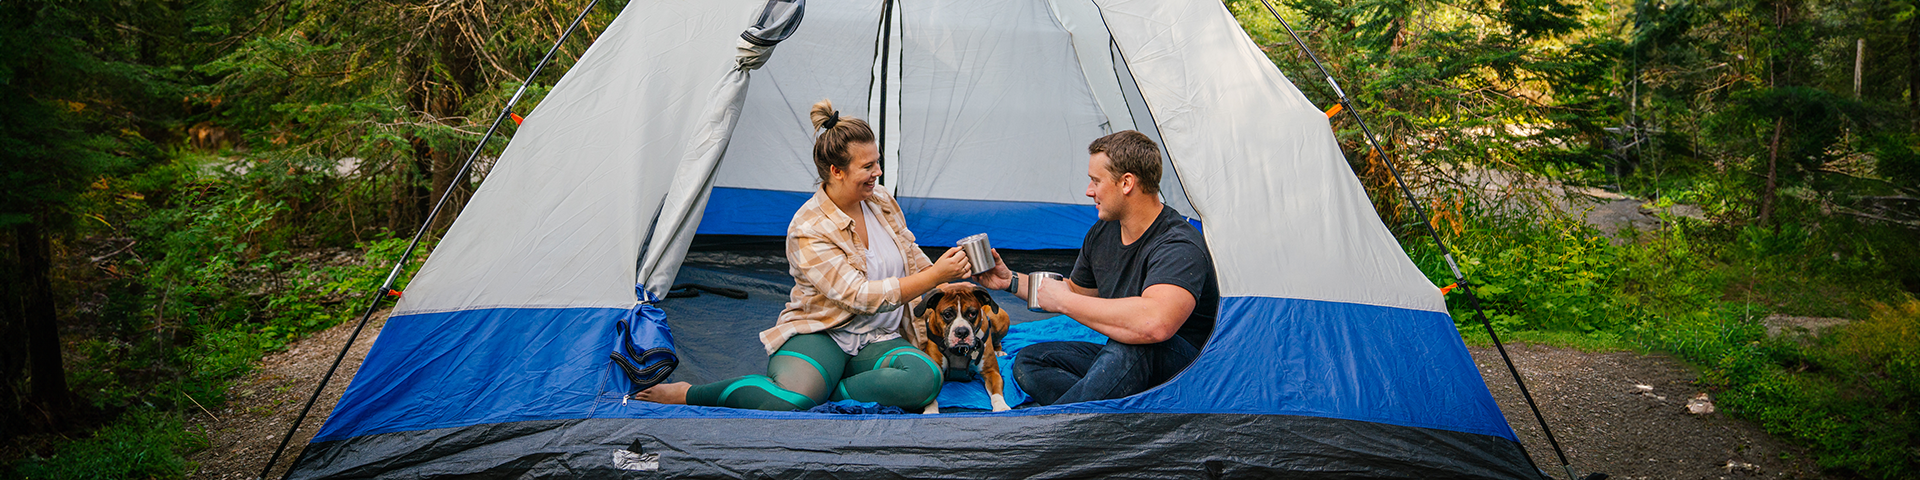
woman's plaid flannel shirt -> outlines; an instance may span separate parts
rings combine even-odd
[[[790,273],[796,281],[789,300],[773,328],[760,332],[760,340],[771,355],[791,336],[825,331],[840,326],[856,315],[877,313],[904,307],[913,298],[901,298],[900,278],[867,281],[865,248],[855,241],[854,220],[835,206],[822,190],[816,189],[814,195],[797,211],[789,225],[786,242]],[[931,261],[917,246],[896,200],[882,186],[864,200],[871,211],[879,212],[880,218],[906,261],[906,273],[911,275],[931,266]],[[917,346],[921,337],[917,319],[905,315],[900,334]]]

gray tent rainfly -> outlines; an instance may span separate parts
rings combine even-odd
[[[292,478],[529,477],[939,477],[1542,478],[1506,423],[1456,332],[1441,294],[1407,258],[1350,172],[1325,116],[1265,56],[1218,0],[896,0],[813,2],[801,20],[799,3],[752,0],[634,0],[532,113],[410,287],[330,417],[290,471]],[[807,108],[823,97],[879,127],[888,181],[923,246],[985,231],[1002,248],[1075,248],[1094,216],[1084,190],[1087,142],[1114,130],[1141,129],[1164,145],[1166,202],[1202,225],[1223,294],[1213,336],[1194,365],[1161,387],[1124,399],[989,412],[891,416],[749,411],[622,401],[629,385],[607,360],[615,322],[634,314],[637,284],[658,291],[672,283],[692,233],[780,235],[793,211],[814,189]],[[685,355],[752,360],[759,346],[718,354],[684,342],[773,321],[702,314],[664,303]]]

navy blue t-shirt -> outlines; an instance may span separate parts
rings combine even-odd
[[[1219,293],[1211,258],[1201,234],[1174,209],[1163,205],[1161,212],[1144,234],[1131,245],[1123,244],[1120,222],[1096,221],[1086,236],[1070,278],[1075,284],[1097,290],[1100,298],[1123,298],[1140,296],[1149,285],[1167,284],[1184,288],[1194,296],[1196,304],[1192,313],[1176,333],[1197,348],[1203,347],[1213,328],[1218,307]]]

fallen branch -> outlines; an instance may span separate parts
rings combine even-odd
[[[1920,221],[1903,220],[1865,213],[1843,208],[1836,210],[1840,213],[1853,216],[1907,227],[1916,229],[1920,229]]]
[[[129,251],[132,247],[138,243],[138,240],[133,240],[123,247],[115,251],[99,257],[90,257],[90,263],[97,263]]]

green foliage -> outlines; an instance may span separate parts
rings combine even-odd
[[[88,373],[76,379],[99,407],[114,408],[136,402],[171,405],[185,403],[186,397],[214,403],[223,397],[226,381],[245,373],[262,354],[283,349],[289,340],[341,323],[351,314],[346,301],[367,295],[379,284],[405,245],[405,239],[386,239],[358,245],[366,256],[351,264],[327,264],[325,258],[302,257],[289,252],[288,201],[259,198],[275,188],[260,190],[236,188],[247,176],[202,176],[178,171],[145,181],[163,184],[170,180],[184,183],[160,188],[183,191],[173,196],[177,206],[157,209],[130,207],[127,233],[134,237],[138,255],[118,265],[130,276],[115,288],[117,295],[138,295],[138,309],[105,312],[106,337],[81,343]],[[419,261],[409,264],[409,273],[418,268]]]
[[[69,223],[68,204],[101,175],[126,168],[131,153],[151,145],[135,130],[139,125],[115,117],[125,113],[110,93],[90,89],[139,80],[125,76],[132,67],[101,59],[83,39],[56,33],[85,27],[86,5],[28,1],[0,4],[0,69],[0,123],[0,193],[0,227],[33,221],[53,226]]]
[[[1475,272],[1473,291],[1492,313],[1491,318],[1496,331],[1538,330],[1591,332],[1614,331],[1637,320],[1636,315],[1615,299],[1614,291],[1625,272],[1618,258],[1618,249],[1590,230],[1576,225],[1538,226],[1518,221],[1490,219],[1492,225],[1476,227],[1463,234],[1469,238],[1489,238],[1492,242],[1455,246],[1462,268]],[[1480,323],[1462,304],[1453,313],[1463,330],[1477,328]],[[1435,270],[1445,271],[1442,265]]]
[[[1620,151],[1616,177],[1604,180],[1650,197],[1697,182],[1722,183],[1725,203],[1714,207],[1718,221],[1773,223],[1782,215],[1805,224],[1809,215],[1862,214],[1920,225],[1920,201],[1889,205],[1886,197],[1914,197],[1919,191],[1905,173],[1920,125],[1920,104],[1911,100],[1914,73],[1908,67],[1920,53],[1910,42],[1920,4],[1909,2],[1811,2],[1807,1],[1737,2],[1719,0],[1636,0],[1631,17],[1622,19],[1628,41],[1629,103],[1635,108],[1623,122],[1641,131],[1630,138],[1635,148]],[[1854,61],[1861,60],[1859,93],[1854,93]]]
[[[1809,342],[1757,339],[1722,349],[1709,378],[1724,388],[1723,404],[1760,423],[1770,433],[1812,446],[1822,467],[1851,471],[1872,478],[1906,478],[1920,468],[1920,460],[1910,449],[1920,438],[1920,419],[1914,415],[1920,404],[1920,384],[1915,367],[1920,364],[1920,300],[1908,300],[1893,306],[1874,302],[1871,316]]]
[[[195,90],[219,114],[212,122],[244,134],[245,157],[253,161],[297,164],[294,172],[352,171],[336,176],[350,182],[307,191],[322,192],[305,210],[331,210],[333,214],[318,218],[345,224],[317,225],[312,229],[331,233],[336,246],[371,234],[381,227],[399,231],[419,225],[433,202],[449,190],[469,191],[472,178],[453,179],[463,160],[575,15],[588,3],[582,0],[529,0],[421,3],[390,0],[351,3],[311,0],[293,0],[280,9],[256,11],[261,27],[218,58],[192,68],[218,80]],[[562,44],[542,79],[534,79],[515,111],[529,112],[545,97],[546,85],[577,60],[596,33],[608,25],[626,2],[601,2],[584,20],[579,32]],[[508,121],[481,153],[496,156],[516,127]],[[450,198],[457,210],[466,197],[458,193]]]
[[[1871,151],[1876,161],[1875,165],[1878,173],[1896,187],[1910,191],[1920,191],[1920,135],[1906,135],[1889,132],[1869,138],[1863,142]]]
[[[1834,341],[1823,362],[1863,376],[1891,400],[1910,403],[1920,402],[1920,301],[1910,300],[1899,304],[1871,303],[1871,312],[1866,319],[1841,328],[1841,334]]]
[[[1506,344],[1514,344],[1518,343],[1551,345],[1575,349],[1587,352],[1607,352],[1639,349],[1639,345],[1620,335],[1608,331],[1578,332],[1543,330],[1520,330],[1500,334],[1501,341]],[[1466,344],[1485,348],[1493,347],[1493,340],[1479,324],[1459,325],[1462,338]]]
[[[204,435],[187,430],[178,414],[143,408],[127,412],[119,421],[101,429],[85,439],[65,444],[50,458],[30,458],[17,465],[14,473],[25,479],[126,479],[137,478],[170,479],[186,478],[198,466],[185,460],[182,454],[207,446]]]
[[[1382,218],[1399,232],[1412,232],[1417,225],[1385,165],[1391,158],[1415,185],[1450,176],[1438,170],[1469,164],[1527,171],[1583,171],[1605,167],[1606,128],[1617,124],[1613,117],[1624,105],[1609,97],[1619,89],[1613,65],[1624,51],[1620,40],[1592,34],[1607,23],[1588,12],[1591,6],[1560,0],[1529,0],[1450,2],[1427,0],[1291,0],[1275,5],[1364,115],[1384,154],[1374,155],[1358,124],[1345,114],[1331,118],[1336,133]],[[1240,0],[1226,2],[1250,36],[1315,105],[1326,109],[1339,101],[1319,70],[1260,1]]]
[[[299,248],[294,205],[303,201],[300,190],[314,184],[278,167],[241,173],[206,171],[181,161],[122,180],[104,182],[81,199],[99,218],[81,230],[108,237],[124,237],[127,252],[99,265],[111,275],[88,283],[110,301],[91,312],[74,312],[86,336],[75,343],[69,370],[74,390],[94,408],[109,412],[157,408],[159,412],[189,412],[221,405],[230,382],[249,371],[262,355],[284,349],[289,341],[353,318],[405,249],[406,239],[385,238],[357,244],[355,248],[326,251]],[[135,465],[181,465],[182,448],[146,451],[156,456]],[[155,432],[138,426],[142,419],[124,415],[102,431]],[[407,268],[408,275],[419,269],[430,242]],[[151,473],[162,478],[180,474]],[[66,467],[48,466],[50,473]]]

